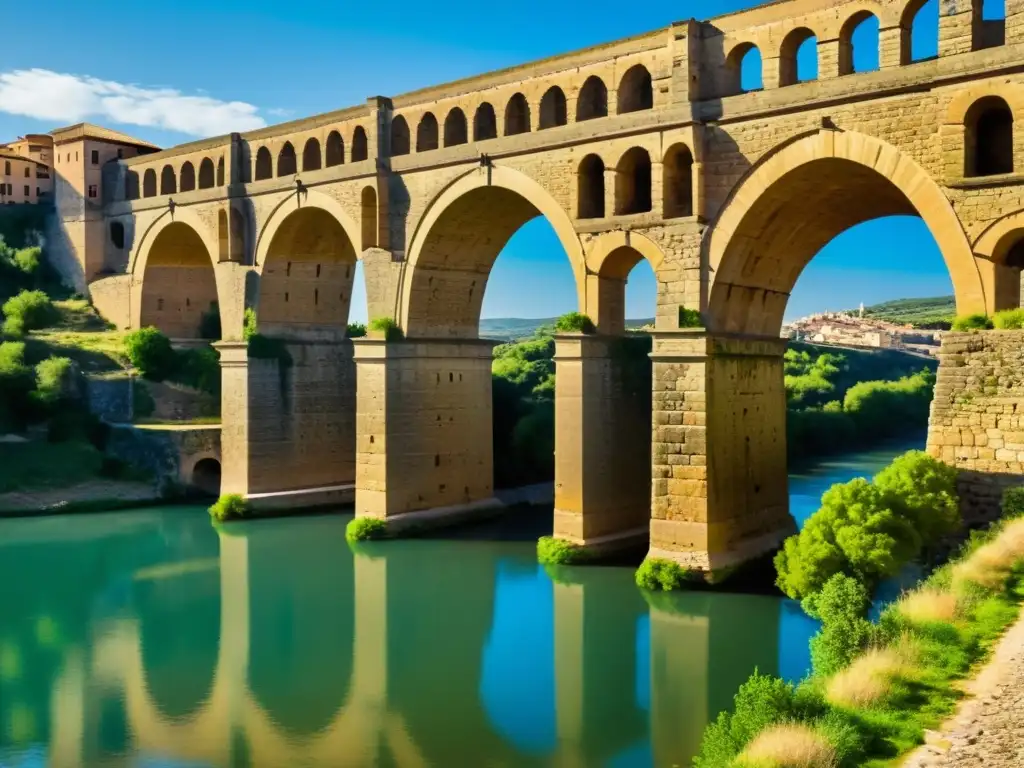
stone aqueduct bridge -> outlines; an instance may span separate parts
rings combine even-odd
[[[785,402],[779,329],[789,294],[804,265],[832,238],[853,225],[888,214],[918,214],[934,234],[951,275],[960,313],[1018,306],[1024,212],[1024,132],[1014,130],[1014,118],[1024,112],[1024,0],[1006,0],[1006,22],[982,22],[980,0],[942,0],[937,58],[911,63],[910,32],[923,0],[786,0],[704,22],[689,20],[659,31],[518,67],[257,131],[206,140],[111,164],[105,169],[106,271],[90,287],[98,307],[127,326],[155,325],[175,336],[195,335],[200,313],[218,301],[222,322],[224,490],[253,494],[355,484],[357,513],[401,521],[483,507],[492,501],[490,343],[478,339],[478,322],[489,270],[509,237],[528,219],[544,215],[556,232],[575,275],[579,307],[598,323],[599,336],[559,339],[557,353],[556,534],[583,544],[606,544],[649,532],[652,553],[703,568],[729,564],[775,545],[789,530],[785,453]],[[658,283],[652,430],[623,393],[612,342],[624,329],[624,284],[632,267],[646,258]],[[364,262],[370,317],[393,317],[407,340],[344,340],[356,260]],[[262,333],[286,340],[292,364],[249,356],[241,340],[245,307],[256,309]],[[852,30],[872,14],[879,20],[879,71],[852,73]],[[796,46],[812,35],[817,39],[819,78],[796,83]],[[742,93],[739,62],[755,46],[763,58],[764,89]],[[703,330],[679,328],[683,308],[701,310]]]

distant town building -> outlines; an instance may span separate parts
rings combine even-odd
[[[941,332],[915,329],[911,326],[892,323],[865,316],[865,308],[862,302],[857,312],[824,312],[799,319],[783,326],[782,336],[792,340],[827,345],[881,349],[897,349],[920,354],[933,355],[937,353],[941,339]]]

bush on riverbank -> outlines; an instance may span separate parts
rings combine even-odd
[[[238,494],[226,494],[221,496],[208,510],[212,519],[218,522],[222,522],[245,519],[251,516],[252,512],[251,506],[244,497]]]
[[[544,536],[537,540],[537,557],[540,564],[553,566],[579,564],[584,563],[588,559],[586,550],[567,541],[551,536]]]
[[[863,618],[868,608],[863,585],[847,575],[836,575],[803,606],[823,620],[823,628],[812,642],[814,669],[809,677],[797,685],[755,673],[738,691],[732,712],[723,712],[705,731],[700,754],[695,760],[696,768],[735,768],[761,738],[783,726],[800,726],[822,736],[834,752],[834,766],[848,768],[885,765],[922,742],[925,730],[936,727],[952,710],[962,690],[957,682],[983,662],[1001,633],[1017,618],[1024,595],[1024,520],[1019,517],[1024,506],[1024,489],[1013,489],[1003,497],[1004,518],[986,532],[974,532],[957,556],[884,611],[875,624]]]
[[[673,561],[656,558],[646,558],[636,572],[635,577],[636,583],[640,588],[653,591],[670,591],[683,589],[687,582],[694,580],[694,574]]]
[[[197,389],[212,395],[220,395],[221,380],[219,354],[211,347],[205,346],[175,350],[167,336],[154,327],[146,327],[125,335],[124,343],[126,354],[132,365],[147,379],[158,382],[167,380]]]
[[[778,587],[791,598],[803,599],[822,589],[835,574],[842,573],[854,577],[870,589],[882,579],[893,576],[922,552],[956,529],[961,524],[955,490],[955,471],[920,451],[912,451],[897,459],[870,482],[862,478],[835,485],[823,495],[820,509],[808,519],[801,532],[787,539],[775,561],[778,574]]]
[[[385,521],[379,518],[363,517],[356,517],[347,524],[346,529],[346,539],[350,542],[357,542],[381,539],[385,537],[387,533],[387,526]]]

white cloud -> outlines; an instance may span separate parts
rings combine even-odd
[[[294,116],[294,110],[281,108],[272,108],[266,110],[266,113],[271,116],[284,118]]]
[[[55,72],[43,69],[0,71],[0,111],[63,124],[71,124],[84,121],[136,125],[169,130],[202,137],[255,129],[267,125],[255,106],[244,102],[226,102],[204,95],[186,95],[172,88],[147,88],[89,77]]]

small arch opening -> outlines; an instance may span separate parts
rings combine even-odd
[[[306,142],[303,150],[302,171],[312,171],[321,169],[322,165],[320,142],[315,138],[309,138]]]
[[[225,185],[225,162],[223,157],[218,159],[216,175],[216,182],[217,186],[221,187]]]
[[[567,107],[566,98],[561,88],[554,86],[545,91],[540,103],[539,126],[541,130],[552,127],[563,126],[567,124]]]
[[[813,31],[807,28],[799,28],[790,32],[784,39],[780,49],[779,72],[779,83],[781,87],[817,79],[818,73],[817,38]]]
[[[127,171],[125,179],[125,198],[128,200],[133,200],[138,199],[140,195],[139,180],[139,176],[137,172],[133,171]]]
[[[878,70],[880,61],[880,21],[874,14],[865,10],[855,14],[846,21],[840,31],[839,46],[839,75],[845,75]]]
[[[900,64],[904,65],[935,58],[938,54],[939,16],[939,0],[912,0],[905,8],[900,23],[901,44],[900,51]]]
[[[213,188],[215,185],[215,172],[213,163],[210,158],[204,158],[200,164],[199,170],[198,185],[200,189]]]
[[[196,181],[195,168],[191,162],[185,162],[181,168],[180,192],[194,191],[196,187]]]
[[[109,229],[110,239],[112,244],[115,248],[120,250],[124,248],[125,244],[125,231],[123,223],[116,221],[110,222]]]
[[[267,147],[263,146],[258,149],[256,159],[253,180],[258,181],[272,178],[273,173],[272,170],[272,159],[270,151]]]
[[[495,111],[493,107],[490,103],[484,102],[477,109],[474,118],[474,141],[479,141],[497,138],[496,117]]]
[[[618,92],[618,113],[621,114],[650,109],[654,107],[653,96],[653,84],[651,75],[647,68],[639,64],[630,68],[623,76],[620,82]]]
[[[663,163],[663,174],[664,216],[668,218],[693,216],[693,169],[694,161],[692,153],[686,145],[678,144],[671,147],[666,154]]]
[[[444,146],[447,147],[466,144],[468,140],[468,130],[466,117],[462,109],[456,107],[449,111],[445,119],[444,130]]]
[[[1005,0],[973,0],[973,8],[975,15],[975,22],[973,48],[976,50],[997,47],[1004,45],[1006,41],[1006,7]]]
[[[373,187],[367,186],[361,192],[362,250],[378,246],[378,217],[377,194]]]
[[[368,159],[368,144],[366,132],[360,125],[354,131],[352,139],[352,162],[364,161]]]
[[[277,177],[294,175],[297,171],[297,160],[295,151],[291,142],[286,142],[279,153],[277,163]]]
[[[1014,119],[1012,111],[1006,101],[996,95],[980,99],[968,111],[965,121],[965,177],[980,177],[1012,173],[1014,169]]]
[[[608,116],[608,94],[606,85],[599,77],[592,75],[587,78],[580,91],[577,100],[577,122]]]
[[[169,165],[165,165],[161,171],[160,194],[163,195],[174,194],[176,191],[176,179],[174,169]]]
[[[393,117],[391,125],[391,156],[401,156],[409,154],[410,150],[410,134],[408,124],[403,115],[397,115]]]
[[[578,218],[583,219],[603,218],[605,214],[605,167],[602,159],[596,154],[587,155],[581,162],[578,171]]]
[[[508,102],[505,112],[505,136],[522,134],[530,131],[531,118],[529,105],[524,95],[517,92]]]
[[[727,89],[728,94],[739,94],[763,89],[763,62],[761,53],[757,46],[752,43],[744,43],[736,46],[726,61]]]
[[[144,173],[143,178],[143,197],[152,197],[157,195],[157,179],[155,170],[151,169],[147,169]]]
[[[215,497],[220,495],[222,469],[219,461],[211,458],[205,458],[200,460],[194,465],[191,478],[191,486],[195,492],[204,496]]]
[[[438,149],[438,122],[435,116],[430,112],[428,112],[423,115],[418,125],[417,131],[416,152],[422,152]]]
[[[327,137],[326,146],[326,156],[325,163],[326,167],[332,167],[340,165],[344,163],[344,144],[341,136],[338,131],[331,131]]]
[[[651,160],[647,151],[639,147],[634,147],[627,151],[618,162],[616,177],[616,215],[626,215],[652,211],[651,181]]]

